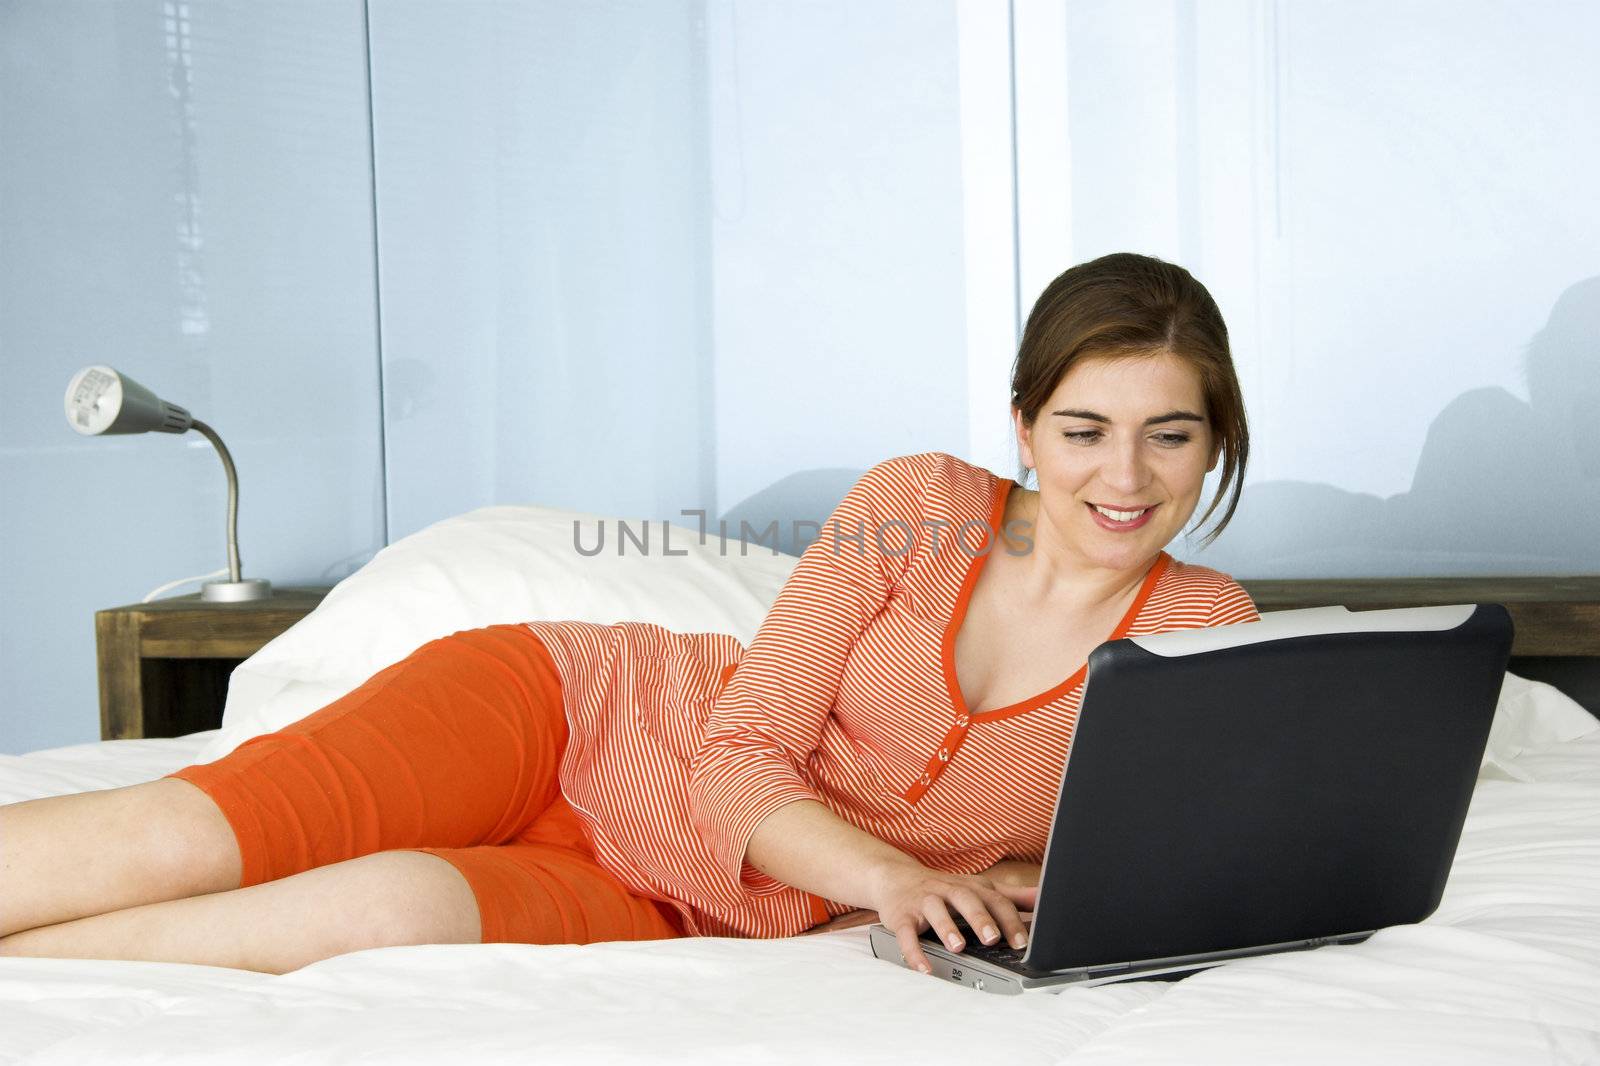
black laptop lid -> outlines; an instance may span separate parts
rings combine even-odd
[[[1339,608],[1268,615],[1264,622],[1108,642],[1089,657],[1086,687],[1049,843],[1026,964],[1044,970],[1174,957],[1363,932],[1422,920],[1441,898],[1484,751],[1511,643],[1511,618],[1500,604],[1351,613]]]

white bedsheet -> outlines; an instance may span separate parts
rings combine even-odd
[[[1001,997],[952,986],[872,958],[863,928],[779,941],[705,939],[577,946],[476,945],[388,948],[343,955],[283,976],[186,965],[0,958],[0,1063],[350,1062],[732,1063],[779,1062],[1171,1064],[1393,1063],[1418,1064],[1600,1063],[1600,729],[1554,743],[1530,727],[1500,767],[1480,780],[1441,908],[1425,923],[1382,931],[1363,944],[1235,962],[1176,982],[1111,985],[1044,996]],[[189,761],[210,735],[175,739],[113,742],[0,758],[0,802],[150,779]],[[1518,690],[1533,710],[1565,698],[1538,685]]]

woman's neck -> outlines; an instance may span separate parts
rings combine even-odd
[[[1002,522],[1002,538],[995,551],[1022,554],[1008,555],[1007,566],[1012,570],[1017,589],[1026,603],[1076,611],[1087,611],[1126,601],[1135,593],[1155,559],[1143,560],[1131,569],[1114,570],[1093,563],[1074,547],[1071,539],[1050,523],[1049,515],[1040,511],[1040,492],[1016,486],[1010,492]],[[1008,529],[1016,529],[1021,537],[1009,537]]]

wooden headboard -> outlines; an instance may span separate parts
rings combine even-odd
[[[1358,610],[1480,602],[1501,603],[1510,611],[1515,631],[1509,670],[1517,675],[1555,685],[1600,718],[1600,576],[1568,577],[1310,579],[1239,579],[1262,612],[1339,605]]]

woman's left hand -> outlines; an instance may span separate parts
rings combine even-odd
[[[835,917],[829,921],[805,931],[801,935],[808,935],[850,928],[877,922],[879,917],[877,912],[869,909],[857,909]]]
[[[1041,865],[1015,860],[1007,860],[1003,859],[981,873],[998,884],[1005,884],[1022,887],[1036,887],[1040,884]]]

